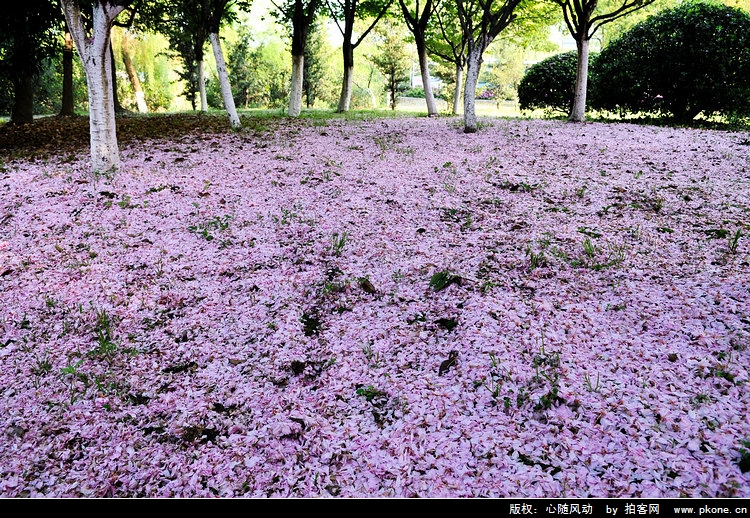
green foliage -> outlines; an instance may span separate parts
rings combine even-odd
[[[231,66],[229,73],[234,99],[238,107],[248,108],[253,107],[264,107],[277,108],[286,105],[289,94],[289,87],[288,83],[291,75],[288,53],[284,51],[281,42],[269,39],[257,42],[252,34],[247,30],[242,30],[239,35],[239,39],[229,52],[229,62]],[[218,102],[222,105],[219,91],[218,96]],[[219,89],[218,80],[215,80],[216,88]]]
[[[407,72],[411,64],[411,58],[405,43],[406,35],[400,27],[388,19],[383,19],[374,32],[378,52],[368,57],[370,60],[384,77],[386,81],[386,87],[390,95],[391,108],[395,111],[398,92],[402,89],[402,85],[407,82],[409,78]]]
[[[577,67],[577,51],[573,51],[555,55],[541,61],[530,67],[520,82],[518,88],[519,107],[524,110],[544,109],[551,113],[558,112],[569,114],[573,104]]]
[[[46,0],[29,0],[24,2],[15,2],[4,6],[3,14],[0,18],[0,112],[9,113],[15,108],[13,116],[18,118],[18,122],[29,122],[32,115],[33,103],[29,90],[33,85],[29,80],[38,80],[44,66],[44,59],[53,56],[58,50],[59,35],[62,27],[62,13],[57,3]]]
[[[717,114],[738,117],[750,115],[750,13],[716,3],[686,2],[672,9],[666,10],[635,26],[603,50],[595,62],[595,91],[591,99],[593,107],[631,113],[648,112],[671,116],[678,123],[688,123],[701,113],[707,116]]]
[[[318,100],[330,103],[335,102],[338,94],[337,89],[339,85],[335,83],[338,78],[331,73],[331,62],[335,51],[328,40],[324,24],[320,21],[315,21],[308,30],[304,56],[303,93],[303,98],[307,108],[312,108]]]

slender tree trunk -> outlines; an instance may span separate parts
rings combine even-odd
[[[233,129],[237,129],[241,128],[241,123],[236,110],[229,80],[228,73],[218,33],[211,32],[209,37],[212,45],[219,77],[223,102],[230,120],[230,124]]]
[[[86,72],[89,104],[91,154],[93,171],[102,173],[117,172],[121,166],[117,141],[111,70],[110,49],[110,29],[112,21],[124,9],[124,5],[115,5],[108,3],[95,2],[93,9],[93,38],[89,39],[77,2],[73,0],[62,0],[66,19]]]
[[[11,113],[11,122],[17,124],[33,123],[33,98],[34,93],[33,84],[35,72],[34,64],[27,50],[33,48],[27,23],[18,23],[11,28],[12,32],[13,48],[12,54],[16,55],[11,66],[11,82],[13,86],[14,101]],[[27,56],[22,60],[21,56]]]
[[[73,79],[73,42],[70,33],[66,31],[65,38],[65,43],[63,49],[63,74],[62,105],[60,113],[61,116],[74,116]]]
[[[432,84],[429,69],[429,64],[425,42],[417,40],[417,49],[421,75],[428,113],[428,116],[438,116],[438,111],[432,88]]]
[[[121,53],[125,69],[129,78],[135,94],[138,110],[141,113],[147,113],[148,109],[145,100],[145,96],[134,65],[130,55],[130,41],[131,39],[127,32],[123,31],[121,41]]]
[[[585,121],[585,117],[587,90],[588,74],[589,50],[589,44],[590,40],[583,38],[577,41],[578,61],[576,81],[574,95],[574,101],[569,120],[575,122],[581,122]]]
[[[112,91],[112,97],[114,105],[114,109],[116,114],[120,114],[125,113],[128,111],[121,105],[117,89],[116,66],[112,42],[110,35],[109,52],[109,56],[111,71],[110,75],[111,79]]]
[[[469,51],[466,63],[466,82],[464,90],[464,133],[475,133],[477,130],[477,119],[475,109],[475,96],[477,83],[482,62],[482,52],[479,47],[471,47]]]
[[[319,0],[308,0],[306,4],[304,0],[295,0],[291,16],[293,30],[291,50],[292,60],[292,68],[291,87],[288,111],[289,116],[298,117],[301,112],[302,99],[305,88],[305,54],[310,26],[313,22]],[[308,109],[311,101],[308,89],[307,103]]]
[[[288,115],[294,117],[299,116],[301,112],[302,96],[303,92],[304,54],[300,55],[292,55],[292,65],[291,88],[289,105],[288,110]]]
[[[461,95],[462,93],[464,69],[462,65],[456,64],[456,84],[453,101],[453,114],[457,116],[460,112],[461,100]]]
[[[25,124],[33,122],[33,95],[34,91],[33,84],[33,75],[24,68],[18,71],[12,81],[14,88],[14,101],[10,121],[15,124]]]
[[[345,112],[349,110],[351,100],[353,84],[353,76],[354,64],[353,53],[354,49],[351,42],[344,41],[342,46],[344,69],[341,94],[337,110],[339,112]]]
[[[206,85],[204,69],[204,61],[200,59],[197,63],[197,70],[199,91],[200,101],[200,112],[207,112],[208,110],[206,89]]]

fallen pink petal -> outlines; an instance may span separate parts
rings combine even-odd
[[[750,395],[748,388],[750,357],[750,155],[746,133],[639,125],[482,118],[479,132],[466,135],[458,118],[407,117],[370,120],[286,120],[269,132],[189,133],[182,137],[122,144],[122,170],[113,177],[92,174],[87,153],[4,161],[0,185],[0,496],[21,497],[750,497]]]

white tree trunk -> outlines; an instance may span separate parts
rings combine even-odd
[[[147,104],[145,100],[145,95],[143,91],[136,91],[135,93],[137,106],[138,106],[139,113],[148,113],[148,108]]]
[[[369,93],[371,101],[371,105],[373,109],[377,109],[378,105],[376,97],[372,89],[368,87],[367,92]]]
[[[288,112],[288,116],[296,117],[300,115],[302,102],[303,88],[304,59],[304,55],[292,55],[292,71],[291,88]]]
[[[589,39],[582,39],[577,41],[578,61],[576,81],[574,95],[574,101],[569,120],[575,122],[581,122],[585,121],[585,117],[587,90],[589,51]]]
[[[438,111],[435,99],[433,94],[431,80],[429,72],[427,55],[425,50],[419,54],[419,60],[421,75],[428,113],[428,116],[434,116],[438,115]]]
[[[81,58],[86,75],[89,103],[91,156],[93,171],[103,173],[114,173],[120,169],[120,159],[116,133],[116,126],[114,104],[112,93],[112,79],[109,55],[111,23],[125,6],[99,2],[94,2],[93,13],[93,38],[89,38],[81,14],[78,2],[74,0],[63,0],[63,9],[68,26]]]
[[[475,97],[477,84],[482,61],[482,52],[478,46],[469,51],[469,53],[466,64],[466,81],[464,91],[464,133],[475,133],[477,130],[477,120],[475,108]]]
[[[207,112],[208,110],[206,88],[205,76],[204,69],[204,60],[197,61],[197,69],[199,91],[200,101],[200,112]]]
[[[351,100],[353,84],[353,67],[344,67],[344,74],[342,84],[342,89],[337,111],[340,112],[344,112],[349,111]]]
[[[453,105],[453,114],[456,115],[460,114],[461,98],[463,83],[463,73],[464,71],[462,66],[458,65],[456,67],[456,86],[454,94]]]
[[[212,32],[209,36],[211,41],[219,77],[223,102],[230,120],[230,124],[233,129],[237,129],[241,128],[241,123],[235,107],[234,99],[233,98],[227,70],[218,34]]]

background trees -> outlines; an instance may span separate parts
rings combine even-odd
[[[11,2],[3,8],[3,14],[0,21],[0,89],[5,83],[5,98],[11,109],[11,121],[15,123],[28,123],[33,121],[34,95],[34,80],[42,71],[42,62],[59,50],[59,36],[62,31],[62,15],[59,4],[50,0],[26,0],[22,2]]]
[[[578,55],[577,71],[573,105],[569,119],[579,123],[585,119],[586,99],[588,77],[589,55],[590,40],[599,29],[604,25],[625,16],[654,2],[653,0],[551,0],[561,7],[565,23],[571,35],[576,42]]]
[[[352,95],[354,67],[354,51],[363,41],[377,23],[385,14],[394,0],[326,0],[326,4],[333,19],[342,37],[343,72],[341,92],[337,111],[344,112],[349,110]],[[355,37],[354,27],[357,20],[369,20],[359,36]]]
[[[118,72],[109,79],[122,105],[129,110],[175,110],[218,107],[234,102],[243,108],[288,106],[287,113],[294,115],[302,105],[363,108],[375,108],[389,90],[391,109],[408,67],[398,64],[406,40],[417,45],[424,35],[424,55],[407,46],[414,79],[417,65],[423,73],[422,83],[431,86],[430,71],[443,79],[442,96],[454,91],[454,113],[463,105],[467,129],[466,99],[476,95],[497,100],[512,97],[517,92],[521,107],[565,111],[572,120],[578,119],[575,92],[582,88],[569,87],[570,61],[559,56],[528,67],[549,52],[550,8],[558,18],[566,12],[560,5],[568,5],[568,29],[589,27],[604,51],[598,59],[591,58],[592,82],[587,103],[596,108],[625,114],[643,111],[689,122],[699,109],[706,115],[744,116],[745,91],[739,79],[749,76],[743,67],[746,45],[724,37],[729,28],[722,18],[703,18],[703,28],[720,29],[720,33],[702,32],[693,34],[694,47],[678,46],[675,26],[653,26],[648,34],[621,39],[622,34],[649,14],[680,0],[641,1],[601,0],[595,6],[570,0],[521,0],[503,20],[504,27],[491,39],[493,14],[502,11],[499,0],[400,0],[387,11],[388,0],[332,0],[310,22],[310,10],[294,10],[314,6],[309,0],[275,0],[288,16],[282,16],[283,26],[258,10],[237,16],[250,3],[243,0],[64,0],[80,9],[86,45],[94,42],[94,6],[113,6],[127,11],[112,21],[111,41]],[[80,90],[88,88],[82,63],[64,42],[65,23],[54,6],[63,0],[33,0],[9,6],[0,26],[0,115],[10,115],[13,121],[31,121],[34,113],[72,113],[77,89],[77,110],[93,110]],[[699,87],[681,79],[675,83],[688,86],[696,99],[688,100],[688,93],[672,93],[673,99],[667,101],[666,86],[655,86],[653,77],[667,77],[667,70],[690,52],[697,53],[689,62],[700,63],[698,54],[707,52],[713,59],[699,67],[705,80]],[[224,68],[215,66],[218,57],[203,53],[213,31],[222,29],[229,58]],[[307,29],[302,60],[279,57],[301,46],[293,29],[293,18],[303,12]],[[476,77],[470,79],[470,95],[460,100],[464,73],[472,39]],[[647,59],[656,44],[678,48],[675,54]],[[302,61],[302,83],[291,96],[294,63]],[[225,67],[227,81],[211,81],[201,97],[200,78],[215,78]],[[597,62],[608,69],[599,76],[612,82],[596,89]],[[352,67],[354,47],[369,57]],[[336,46],[352,60],[330,58]],[[645,83],[664,92],[646,95],[641,92]],[[750,0],[724,0],[749,10]],[[228,98],[221,88],[223,82],[233,83]],[[410,29],[411,34],[395,36],[397,27]],[[184,96],[177,95],[171,84],[184,86]],[[579,48],[575,77],[581,78]],[[386,11],[392,21],[376,21]],[[426,95],[429,115],[437,112],[429,106],[429,87]],[[200,61],[207,71],[197,73]],[[179,57],[179,65],[165,54]],[[543,49],[532,56],[528,49]],[[530,69],[521,81],[522,69]]]
[[[386,87],[390,97],[390,106],[392,110],[396,109],[397,98],[400,87],[410,79],[407,73],[412,64],[411,56],[406,47],[403,29],[390,20],[384,20],[379,27],[375,30],[378,52],[368,57],[386,79]]]
[[[717,113],[733,116],[750,116],[750,14],[737,8],[705,3],[686,3],[662,12],[637,25],[602,50],[596,62],[596,103],[598,107],[635,113],[643,111],[668,114],[680,123],[687,123],[703,112],[705,116]]]

